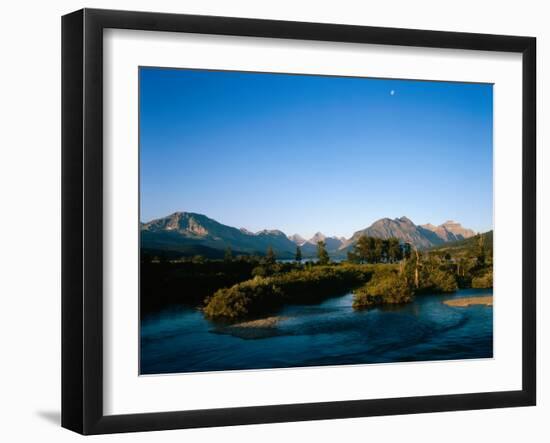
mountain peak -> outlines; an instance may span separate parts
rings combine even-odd
[[[166,217],[199,217],[208,218],[207,216],[202,214],[190,212],[182,211],[177,211]]]
[[[472,237],[476,234],[473,230],[464,228],[460,223],[453,220],[448,220],[439,226],[435,226],[430,223],[420,226],[423,228],[432,232],[445,242],[452,241],[461,240]]]
[[[431,230],[434,230],[438,227],[430,223],[425,223],[427,224],[419,225],[423,228]]]
[[[401,217],[397,219],[397,220],[401,222],[409,224],[413,224],[414,226],[414,224],[408,217],[404,216]]]
[[[443,242],[431,229],[415,225],[408,217],[404,216],[395,219],[385,218],[379,219],[363,230],[355,232],[353,236],[341,246],[341,250],[350,247],[356,243],[359,238],[364,235],[372,237],[385,239],[393,237],[398,238],[400,241],[410,243],[418,248],[427,248]]]
[[[321,241],[325,241],[326,240],[326,236],[322,233],[321,232],[317,232],[309,241],[311,243],[316,244]]]
[[[296,233],[296,234],[289,236],[288,238],[293,242],[299,246],[303,245],[306,241],[302,236]]]
[[[175,212],[167,216],[153,220],[142,224],[141,229],[147,231],[155,232],[168,231],[183,233],[190,236],[201,237],[208,235],[210,227],[218,223],[210,219],[207,216],[200,214],[184,212]]]

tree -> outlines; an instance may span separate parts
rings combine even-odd
[[[326,245],[324,241],[321,241],[317,242],[317,250],[318,260],[319,264],[324,265],[328,264],[330,260],[328,253],[326,250]]]
[[[434,291],[446,293],[455,292],[458,288],[456,280],[453,274],[449,272],[438,269],[434,269],[427,275],[427,280],[423,285]]]
[[[480,267],[485,265],[486,258],[486,254],[484,242],[484,237],[483,235],[479,235],[476,250],[476,255],[477,263]]]
[[[265,263],[268,265],[274,265],[276,262],[276,257],[273,248],[270,246],[269,245],[265,258]]]
[[[352,263],[358,263],[360,262],[360,258],[359,257],[356,253],[352,251],[348,251],[347,254],[347,260]]]
[[[468,265],[468,261],[465,257],[461,257],[458,261],[457,266],[457,275],[464,277],[465,277],[466,268]]]
[[[354,255],[358,261],[362,263],[366,262],[370,262],[372,258],[373,246],[373,241],[372,237],[362,235],[358,240],[354,248]]]
[[[400,243],[398,238],[393,237],[389,239],[388,240],[388,258],[390,262],[394,262],[399,261],[402,259],[402,251]]]
[[[387,262],[389,262],[389,248],[390,244],[389,239],[383,239],[382,242],[381,250],[380,261]]]
[[[228,245],[225,251],[224,260],[224,261],[228,262],[232,261],[233,257],[232,255],[232,251],[230,247]]]
[[[414,280],[415,288],[419,289],[419,270],[420,258],[418,250],[415,246],[414,249],[416,259],[415,263]]]
[[[402,246],[402,257],[408,260],[411,256],[411,244],[407,242],[405,242]]]
[[[300,246],[297,246],[296,249],[295,261],[299,263],[302,261],[302,255]]]
[[[374,254],[372,262],[374,263],[378,263],[382,261],[384,253],[384,244],[383,240],[379,238],[375,238],[374,241]]]

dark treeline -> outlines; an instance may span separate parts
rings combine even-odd
[[[189,257],[182,257],[176,254],[164,253],[156,251],[142,251],[140,265],[140,303],[142,315],[173,304],[196,305],[202,305],[205,299],[221,288],[226,288],[258,276],[270,276],[288,272],[301,266],[310,266],[297,263],[278,263],[271,247],[264,256],[249,256],[241,255],[234,257],[229,248],[225,252],[223,259],[208,259],[200,255]]]
[[[140,270],[140,301],[142,314],[172,304],[199,304],[208,296],[220,288],[230,286],[244,280],[252,278],[253,263],[238,261],[228,263],[221,260],[204,260],[200,262],[189,261],[169,262],[142,262]]]

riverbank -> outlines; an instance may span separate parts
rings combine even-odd
[[[443,301],[443,303],[449,306],[458,307],[467,307],[476,305],[493,306],[493,295],[489,296],[468,297],[450,300]]]

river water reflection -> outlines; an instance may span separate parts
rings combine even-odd
[[[491,358],[493,354],[493,308],[486,306],[454,307],[444,305],[443,300],[493,294],[491,289],[468,289],[449,295],[417,295],[415,302],[397,307],[357,311],[352,310],[352,293],[328,299],[318,305],[296,305],[283,308],[276,314],[277,320],[264,327],[224,328],[205,319],[200,311],[185,307],[176,307],[144,317],[141,324],[141,337],[140,370],[142,374],[148,374],[334,365],[479,358]]]

